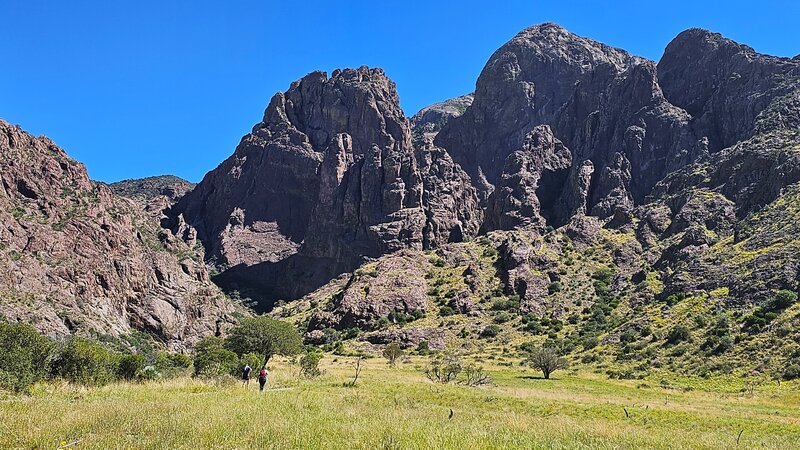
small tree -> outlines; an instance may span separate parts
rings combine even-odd
[[[388,362],[391,367],[395,367],[396,363],[405,353],[397,342],[393,342],[386,346],[383,352],[383,356],[387,359]]]
[[[0,387],[16,392],[26,391],[36,382],[43,378],[46,373],[46,368],[53,349],[51,341],[41,335],[31,326],[24,324],[11,324],[0,322],[0,373]]]
[[[300,353],[302,349],[302,338],[295,328],[291,324],[264,316],[258,316],[245,319],[230,331],[224,343],[224,347],[240,355],[248,353],[257,353],[264,356],[264,364],[267,364],[273,355],[279,355],[290,356]]]
[[[322,372],[319,367],[319,363],[323,356],[322,352],[314,351],[310,351],[302,356],[299,361],[301,376],[308,378],[317,378]]]
[[[464,366],[462,361],[455,353],[448,351],[433,357],[423,371],[424,375],[430,380],[436,383],[446,384],[455,381],[462,371]]]
[[[566,368],[568,364],[567,360],[564,358],[559,356],[559,353],[555,349],[547,347],[540,347],[532,350],[528,357],[528,362],[529,366],[542,371],[545,379],[549,379],[551,373],[557,370]]]

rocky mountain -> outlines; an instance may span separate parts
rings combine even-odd
[[[81,175],[72,176],[80,187],[61,195],[40,193],[36,180],[49,179],[49,172],[18,182],[18,175],[4,175],[6,195],[18,227],[0,237],[13,251],[7,273],[57,276],[20,236],[51,236],[61,245],[71,239],[92,241],[59,256],[71,266],[67,299],[80,298],[72,312],[103,305],[90,327],[124,331],[133,324],[173,342],[197,328],[204,334],[224,327],[231,310],[208,281],[201,257],[214,268],[213,281],[230,295],[254,299],[260,310],[296,321],[312,344],[374,347],[393,341],[439,349],[451,342],[504,354],[525,341],[545,341],[580,359],[629,377],[655,366],[684,371],[776,370],[800,354],[800,320],[797,224],[800,219],[800,60],[767,56],[709,31],[690,29],[675,37],[657,63],[572,33],[549,22],[525,29],[494,53],[477,80],[474,93],[426,107],[409,119],[401,109],[395,85],[381,69],[363,67],[308,74],[272,97],[263,116],[227,159],[182,197],[173,180],[129,182],[113,187],[140,201],[126,201]],[[183,300],[170,303],[180,325],[164,331],[168,319],[147,317],[166,292]],[[16,136],[7,147],[39,149],[35,158],[61,159],[48,153],[49,142]],[[115,227],[121,227],[114,244],[99,239]],[[64,239],[66,229],[56,220],[84,228]],[[36,263],[11,264],[27,254],[36,255]],[[128,252],[93,264],[96,254],[114,254]],[[59,189],[72,178],[64,177],[46,188]],[[49,285],[38,280],[25,293]],[[40,206],[46,197],[55,210]]]
[[[633,345],[653,358],[675,344],[668,334],[687,323],[698,335],[685,340],[700,355],[719,356],[720,340],[737,339],[750,354],[777,355],[780,337],[797,338],[797,307],[769,307],[778,291],[797,291],[800,274],[793,251],[800,134],[800,60],[767,56],[706,30],[688,29],[669,44],[658,64],[575,34],[549,22],[524,30],[493,54],[477,81],[474,94],[430,106],[408,120],[401,111],[395,86],[380,69],[363,68],[311,73],[272,98],[263,118],[229,158],[172,208],[170,227],[190,243],[201,241],[221,273],[215,280],[224,288],[245,291],[269,310],[277,300],[294,300],[273,313],[296,319],[307,329],[309,342],[326,342],[354,327],[368,332],[359,339],[372,345],[398,338],[413,346],[421,340],[482,336],[489,325],[505,327],[507,341],[542,334],[578,351],[583,340],[585,357],[627,358]],[[751,325],[763,321],[768,333],[778,333],[768,339]]]
[[[476,234],[481,218],[474,191],[464,173],[445,151],[430,144],[414,146],[410,123],[400,108],[395,85],[380,69],[361,68],[335,71],[330,78],[324,72],[311,73],[271,99],[263,118],[242,141],[232,156],[209,174],[173,208],[173,229],[192,243],[196,238],[205,244],[209,257],[224,270],[217,280],[223,286],[269,302],[282,298],[297,298],[341,273],[355,268],[366,258],[373,258],[405,248],[424,249]]]
[[[104,335],[122,339],[136,331],[148,333],[174,350],[184,349],[204,336],[222,332],[234,319],[235,308],[211,281],[202,254],[165,230],[135,202],[115,195],[107,186],[90,180],[84,166],[75,161],[46,137],[35,137],[0,119],[0,300],[0,314],[8,320],[31,323],[49,336],[60,337],[73,333]]]

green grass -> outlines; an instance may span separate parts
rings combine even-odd
[[[343,385],[352,375],[352,361],[342,358],[335,362],[329,355],[324,361],[325,374],[317,380],[298,380],[295,368],[284,363],[274,365],[270,391],[260,394],[254,384],[246,389],[234,381],[223,383],[184,378],[145,384],[120,384],[88,389],[61,384],[39,385],[30,397],[0,397],[0,448],[51,448],[79,440],[73,448],[87,449],[140,448],[340,448],[344,449],[407,448],[670,448],[793,448],[800,440],[800,391],[797,383],[763,385],[750,394],[740,392],[743,383],[738,379],[703,380],[672,380],[673,385],[686,386],[692,381],[692,389],[664,388],[656,381],[618,381],[580,372],[557,372],[553,380],[538,379],[538,374],[524,368],[492,368],[496,386],[476,388],[454,385],[432,385],[420,373],[421,358],[391,370],[383,360],[369,359],[356,388]],[[741,441],[738,447],[735,440],[742,429]]]

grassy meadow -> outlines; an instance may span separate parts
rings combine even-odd
[[[281,448],[401,449],[406,448],[586,448],[599,449],[768,448],[783,449],[800,448],[800,386],[797,382],[746,387],[742,379],[610,380],[603,376],[578,370],[559,371],[551,380],[539,379],[539,374],[527,368],[489,367],[496,384],[483,387],[432,384],[419,371],[425,360],[419,357],[391,369],[383,359],[367,359],[356,387],[346,386],[353,373],[353,359],[329,356],[323,360],[324,375],[312,380],[298,378],[296,368],[283,361],[274,361],[268,392],[260,393],[254,380],[247,389],[232,378],[222,381],[200,380],[187,377],[141,384],[116,383],[96,389],[60,384],[38,384],[30,396],[0,396],[0,449],[52,449],[67,445],[74,449]]]

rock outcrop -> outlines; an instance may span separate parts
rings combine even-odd
[[[185,349],[204,336],[221,333],[233,320],[234,307],[211,281],[200,254],[159,226],[136,202],[116,196],[106,185],[91,182],[84,166],[69,158],[65,152],[45,137],[33,137],[19,128],[0,120],[0,299],[0,314],[9,320],[29,322],[49,336],[62,337],[71,333],[94,333],[120,337],[135,331],[147,332],[173,350]]]

